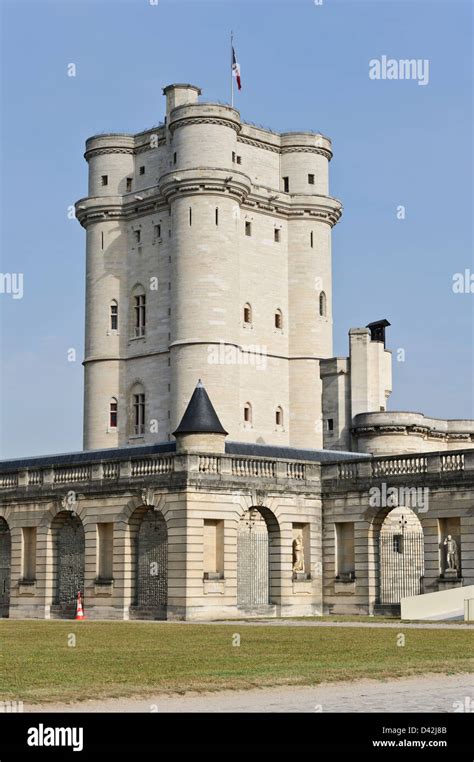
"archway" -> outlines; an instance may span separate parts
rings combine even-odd
[[[422,594],[423,590],[424,564],[424,540],[422,526],[416,514],[409,507],[396,507],[381,519],[379,525],[378,539],[377,570],[377,604],[382,607],[391,607],[396,613],[400,604],[401,598]]]
[[[9,527],[6,521],[0,517],[0,617],[8,617],[9,613],[10,595],[11,561],[11,536]]]
[[[64,618],[73,618],[76,610],[78,592],[84,593],[85,541],[85,535],[83,525],[79,517],[70,511],[61,511],[54,518],[52,524],[54,556],[54,587],[52,613]]]
[[[144,506],[134,511],[129,521],[131,538],[132,570],[132,605],[129,610],[133,618],[166,619],[167,615],[168,585],[168,546],[167,527],[163,514],[159,511]]]
[[[264,507],[252,507],[244,513],[239,522],[237,532],[237,604],[239,608],[250,609],[263,606],[267,606],[279,602],[280,573],[280,533],[277,520],[270,510]]]

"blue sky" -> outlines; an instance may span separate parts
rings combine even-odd
[[[347,356],[347,329],[384,317],[389,318],[388,347],[405,349],[405,362],[394,361],[394,390],[388,408],[419,411],[438,417],[473,418],[473,293],[453,294],[452,275],[468,268],[473,273],[472,98],[472,5],[470,0],[324,1],[318,6],[311,0],[187,2],[163,0],[152,6],[148,0],[66,0],[54,2],[2,2],[1,110],[1,272],[24,273],[23,299],[0,293],[2,341],[1,388],[1,458],[81,449],[85,234],[77,222],[67,218],[67,207],[87,192],[87,166],[83,158],[85,138],[100,131],[139,131],[160,122],[165,108],[161,87],[173,82],[191,82],[202,87],[205,100],[229,100],[229,30],[233,28],[244,88],[235,100],[243,119],[281,130],[316,129],[332,137],[335,155],[331,165],[331,192],[344,203],[344,217],[333,233],[335,354]],[[369,60],[382,57],[429,59],[429,84],[421,87],[416,81],[370,80]],[[67,64],[76,63],[77,77],[67,77]],[[406,206],[406,219],[396,219],[398,205]],[[68,349],[76,349],[76,362],[68,362]]]

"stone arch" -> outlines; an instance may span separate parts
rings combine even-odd
[[[0,617],[8,617],[9,613],[10,599],[11,567],[11,535],[10,528],[5,518],[0,517]]]
[[[241,609],[253,611],[281,603],[281,535],[279,523],[274,513],[267,507],[263,505],[252,505],[242,512],[238,521],[237,534],[237,606]]]
[[[369,558],[372,557],[372,579],[369,579],[369,610],[385,611],[398,614],[401,598],[421,594],[423,590],[424,566],[424,542],[423,525],[416,513],[409,506],[394,506],[381,509],[374,515],[369,528]]]
[[[52,579],[53,583],[51,613],[60,618],[73,618],[76,612],[77,598],[79,591],[84,596],[85,554],[85,535],[83,523],[78,513],[62,509],[57,511],[51,522],[51,530],[53,557]]]
[[[135,618],[158,619],[166,619],[167,615],[168,589],[168,533],[166,521],[163,512],[140,501],[140,505],[136,506],[129,514],[128,519],[131,565],[130,589],[131,596],[130,617]]]

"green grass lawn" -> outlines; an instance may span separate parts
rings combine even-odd
[[[449,673],[473,671],[473,631],[425,630],[366,628],[308,627],[216,625],[188,625],[159,623],[47,621],[4,621],[0,622],[0,698],[29,702],[64,701],[145,694],[153,692],[177,692],[245,688],[288,684],[314,684],[319,682],[367,677],[384,678],[436,672]],[[397,637],[404,632],[406,640],[403,647],[397,645]],[[232,646],[234,633],[240,634],[240,646]],[[76,637],[75,647],[67,644],[71,634]]]

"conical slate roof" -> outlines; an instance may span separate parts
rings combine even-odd
[[[212,404],[208,395],[200,379],[199,380],[179,425],[173,433],[174,437],[178,434],[207,433],[213,433],[227,435],[228,433],[223,427]]]

